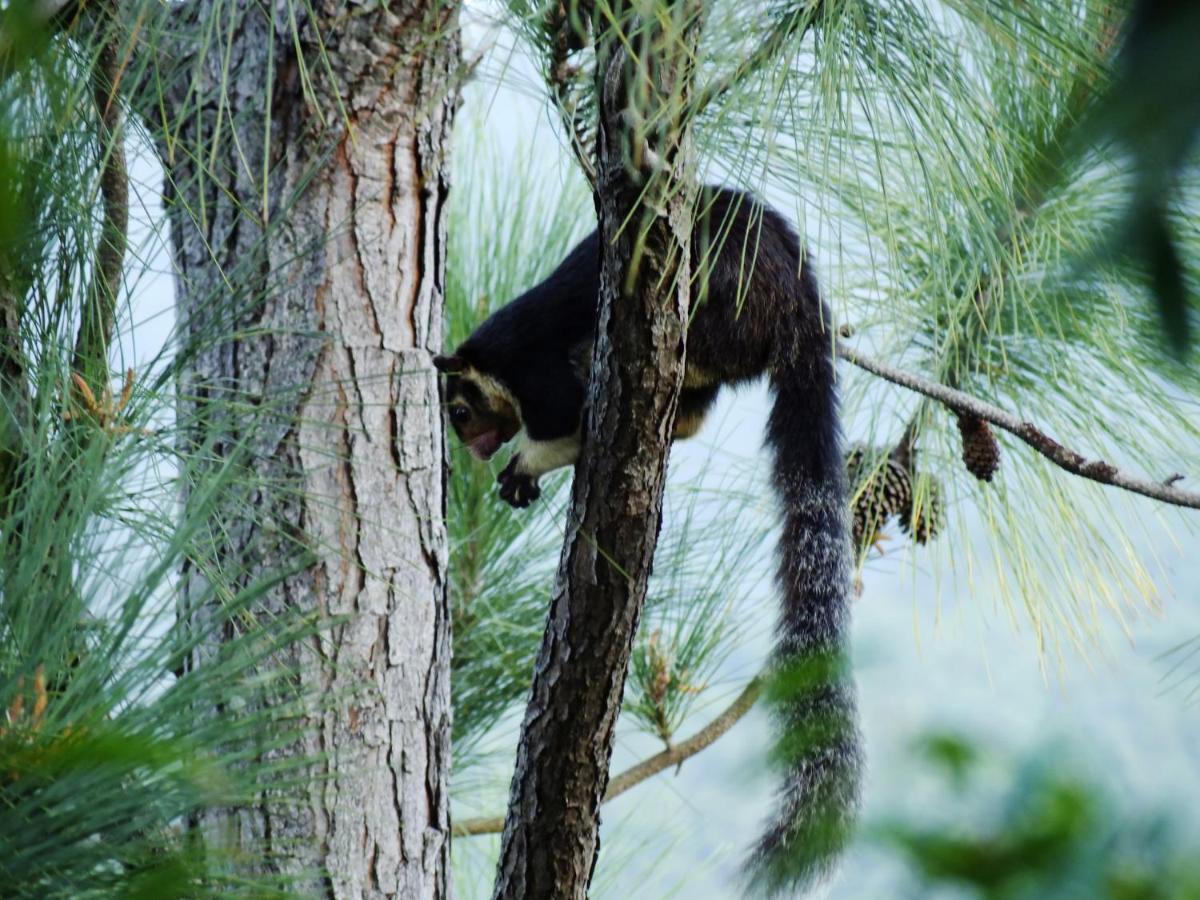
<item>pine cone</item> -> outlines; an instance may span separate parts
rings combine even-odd
[[[926,544],[940,532],[944,512],[940,486],[936,479],[928,478],[928,489],[920,498],[919,504],[915,499],[900,514],[899,519],[901,530],[915,542],[922,545]]]
[[[889,457],[884,466],[875,476],[882,479],[882,490],[888,506],[893,513],[898,514],[904,509],[910,506],[912,498],[912,480],[910,471],[900,463]]]
[[[978,479],[987,482],[991,481],[1000,464],[1000,447],[988,423],[982,419],[974,416],[962,415],[957,418],[962,441],[962,459],[967,469]]]
[[[888,457],[881,466],[874,462],[878,457],[869,454],[867,448],[854,448],[847,455],[846,461],[852,496],[857,495],[852,511],[852,534],[855,546],[859,548],[873,541],[879,531],[890,518],[911,505],[912,489],[909,473],[901,464]]]
[[[855,547],[861,547],[870,543],[891,515],[891,511],[885,508],[879,496],[868,488],[861,493],[854,505],[852,515],[852,536]]]

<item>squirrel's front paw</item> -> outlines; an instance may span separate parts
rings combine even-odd
[[[517,468],[519,455],[514,457],[497,478],[501,498],[514,507],[519,508],[526,507],[540,496],[540,489],[537,481],[534,477],[519,472]]]

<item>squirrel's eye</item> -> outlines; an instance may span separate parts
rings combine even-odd
[[[470,411],[468,407],[461,405],[456,405],[451,407],[449,413],[451,421],[457,424],[464,423],[470,416]]]

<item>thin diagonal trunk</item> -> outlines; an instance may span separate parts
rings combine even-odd
[[[612,37],[598,38],[598,93],[601,99],[596,196],[602,248],[600,298],[582,454],[576,468],[570,516],[549,617],[523,725],[503,837],[494,898],[498,900],[584,900],[599,851],[599,808],[607,787],[613,740],[633,643],[644,601],[661,519],[667,457],[684,369],[684,341],[689,307],[691,210],[684,146],[687,125],[666,111],[686,109],[699,22],[700,3],[672,3],[669,17],[638,27],[628,4],[616,4],[616,19],[632,34],[637,56]],[[661,160],[640,172],[630,168],[631,160]],[[638,119],[654,122],[646,133],[629,126]]]

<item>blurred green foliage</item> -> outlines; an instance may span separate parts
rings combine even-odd
[[[933,733],[922,738],[916,750],[926,766],[943,777],[956,800],[941,807],[924,822],[911,817],[877,823],[868,830],[869,839],[903,857],[922,885],[910,896],[927,896],[937,888],[956,888],[982,900],[1069,900],[1188,900],[1200,896],[1200,842],[1177,821],[1165,815],[1148,816],[1116,801],[1103,784],[1080,772],[1079,760],[1059,748],[1050,748],[1016,760],[973,739],[956,733]],[[989,794],[988,786],[998,779],[1004,787]]]
[[[1186,270],[1187,242],[1180,236],[1176,218],[1195,218],[1195,200],[1183,193],[1184,170],[1198,162],[1195,152],[1200,126],[1200,69],[1194,56],[1200,43],[1200,5],[1176,0],[1135,0],[1129,14],[1109,85],[1073,136],[1077,151],[1080,145],[1109,142],[1128,156],[1133,174],[1122,213],[1105,248],[1112,257],[1127,260],[1144,273],[1157,306],[1167,345],[1178,357],[1185,357],[1192,345],[1192,321],[1200,310],[1196,278]]]

